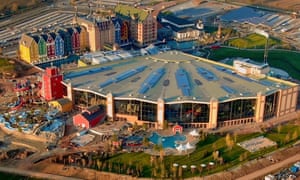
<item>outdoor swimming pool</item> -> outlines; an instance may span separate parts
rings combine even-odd
[[[182,135],[178,133],[174,134],[176,135],[170,136],[162,136],[155,132],[153,132],[149,138],[150,141],[155,144],[162,144],[163,148],[176,148],[176,141],[184,141],[186,140],[186,136]]]

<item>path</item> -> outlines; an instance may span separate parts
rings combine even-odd
[[[44,179],[59,180],[79,180],[79,178],[71,177],[62,176],[53,174],[37,172],[28,170],[24,170],[13,168],[4,167],[0,167],[0,171],[3,172],[7,173],[16,174],[23,176],[26,176],[40,178]]]
[[[275,164],[269,166],[254,172],[241,177],[236,180],[250,179],[253,179],[261,177],[267,174],[277,170],[283,167],[288,166],[288,165],[300,160],[300,154],[297,154],[284,160]]]

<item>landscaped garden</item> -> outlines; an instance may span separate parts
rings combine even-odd
[[[263,155],[283,147],[289,146],[293,143],[299,140],[299,136],[300,130],[299,126],[290,123],[285,125],[280,125],[275,128],[261,128],[262,132],[241,135],[235,134],[209,134],[202,132],[199,137],[199,143],[197,143],[195,151],[188,155],[176,155],[164,156],[165,150],[160,146],[154,146],[153,151],[158,151],[159,155],[155,156],[140,152],[132,152],[128,153],[120,152],[116,152],[113,154],[107,154],[95,155],[89,160],[83,164],[79,163],[78,165],[85,166],[89,163],[95,166],[88,166],[101,171],[105,171],[141,177],[166,178],[182,178],[205,175],[226,170],[247,161],[259,158]],[[239,142],[242,142],[259,136],[263,136],[275,142],[278,145],[271,147],[262,149],[258,151],[251,153],[238,145]]]
[[[289,73],[290,76],[296,79],[300,80],[300,60],[299,62],[300,53],[296,52],[280,50],[269,50],[268,55],[268,64],[272,67],[279,68],[284,70]],[[222,48],[218,49],[212,50],[210,56],[207,58],[218,61],[221,60],[228,58],[236,57],[249,58],[255,61],[259,62],[263,62],[264,54],[264,50],[247,50],[228,48]]]

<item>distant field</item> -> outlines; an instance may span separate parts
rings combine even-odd
[[[265,46],[266,38],[260,35],[256,34],[251,34],[247,36],[242,38],[238,38],[230,40],[229,39],[228,45],[240,48],[263,48]],[[268,43],[269,47],[274,45],[276,44],[280,44],[280,41],[270,38]]]
[[[270,7],[281,9],[296,11],[300,11],[300,1],[298,0],[233,0],[234,2],[238,2],[250,4],[260,5]]]
[[[296,79],[300,80],[300,60],[299,62],[300,53],[292,52],[277,50],[270,50],[268,54],[268,63],[273,67],[279,68],[284,70],[289,73],[290,76]],[[249,58],[256,61],[261,62],[263,61],[264,50],[243,50],[228,48],[219,48],[221,49],[214,50],[212,51],[210,56],[208,57],[209,59],[218,60],[216,61],[222,60],[228,57],[228,58],[235,57],[240,57]]]

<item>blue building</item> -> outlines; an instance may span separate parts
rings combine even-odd
[[[58,33],[63,40],[64,42],[64,55],[67,56],[71,54],[72,54],[72,46],[71,35],[66,31],[62,29],[60,29],[59,28]]]
[[[113,18],[115,19],[112,19],[113,25],[114,23],[115,31],[115,43],[120,44],[121,44],[121,26],[122,22],[121,19],[117,18]]]
[[[54,40],[55,44],[55,55],[58,57],[62,57],[64,54],[64,42],[63,40],[58,33],[51,32],[50,34]]]

